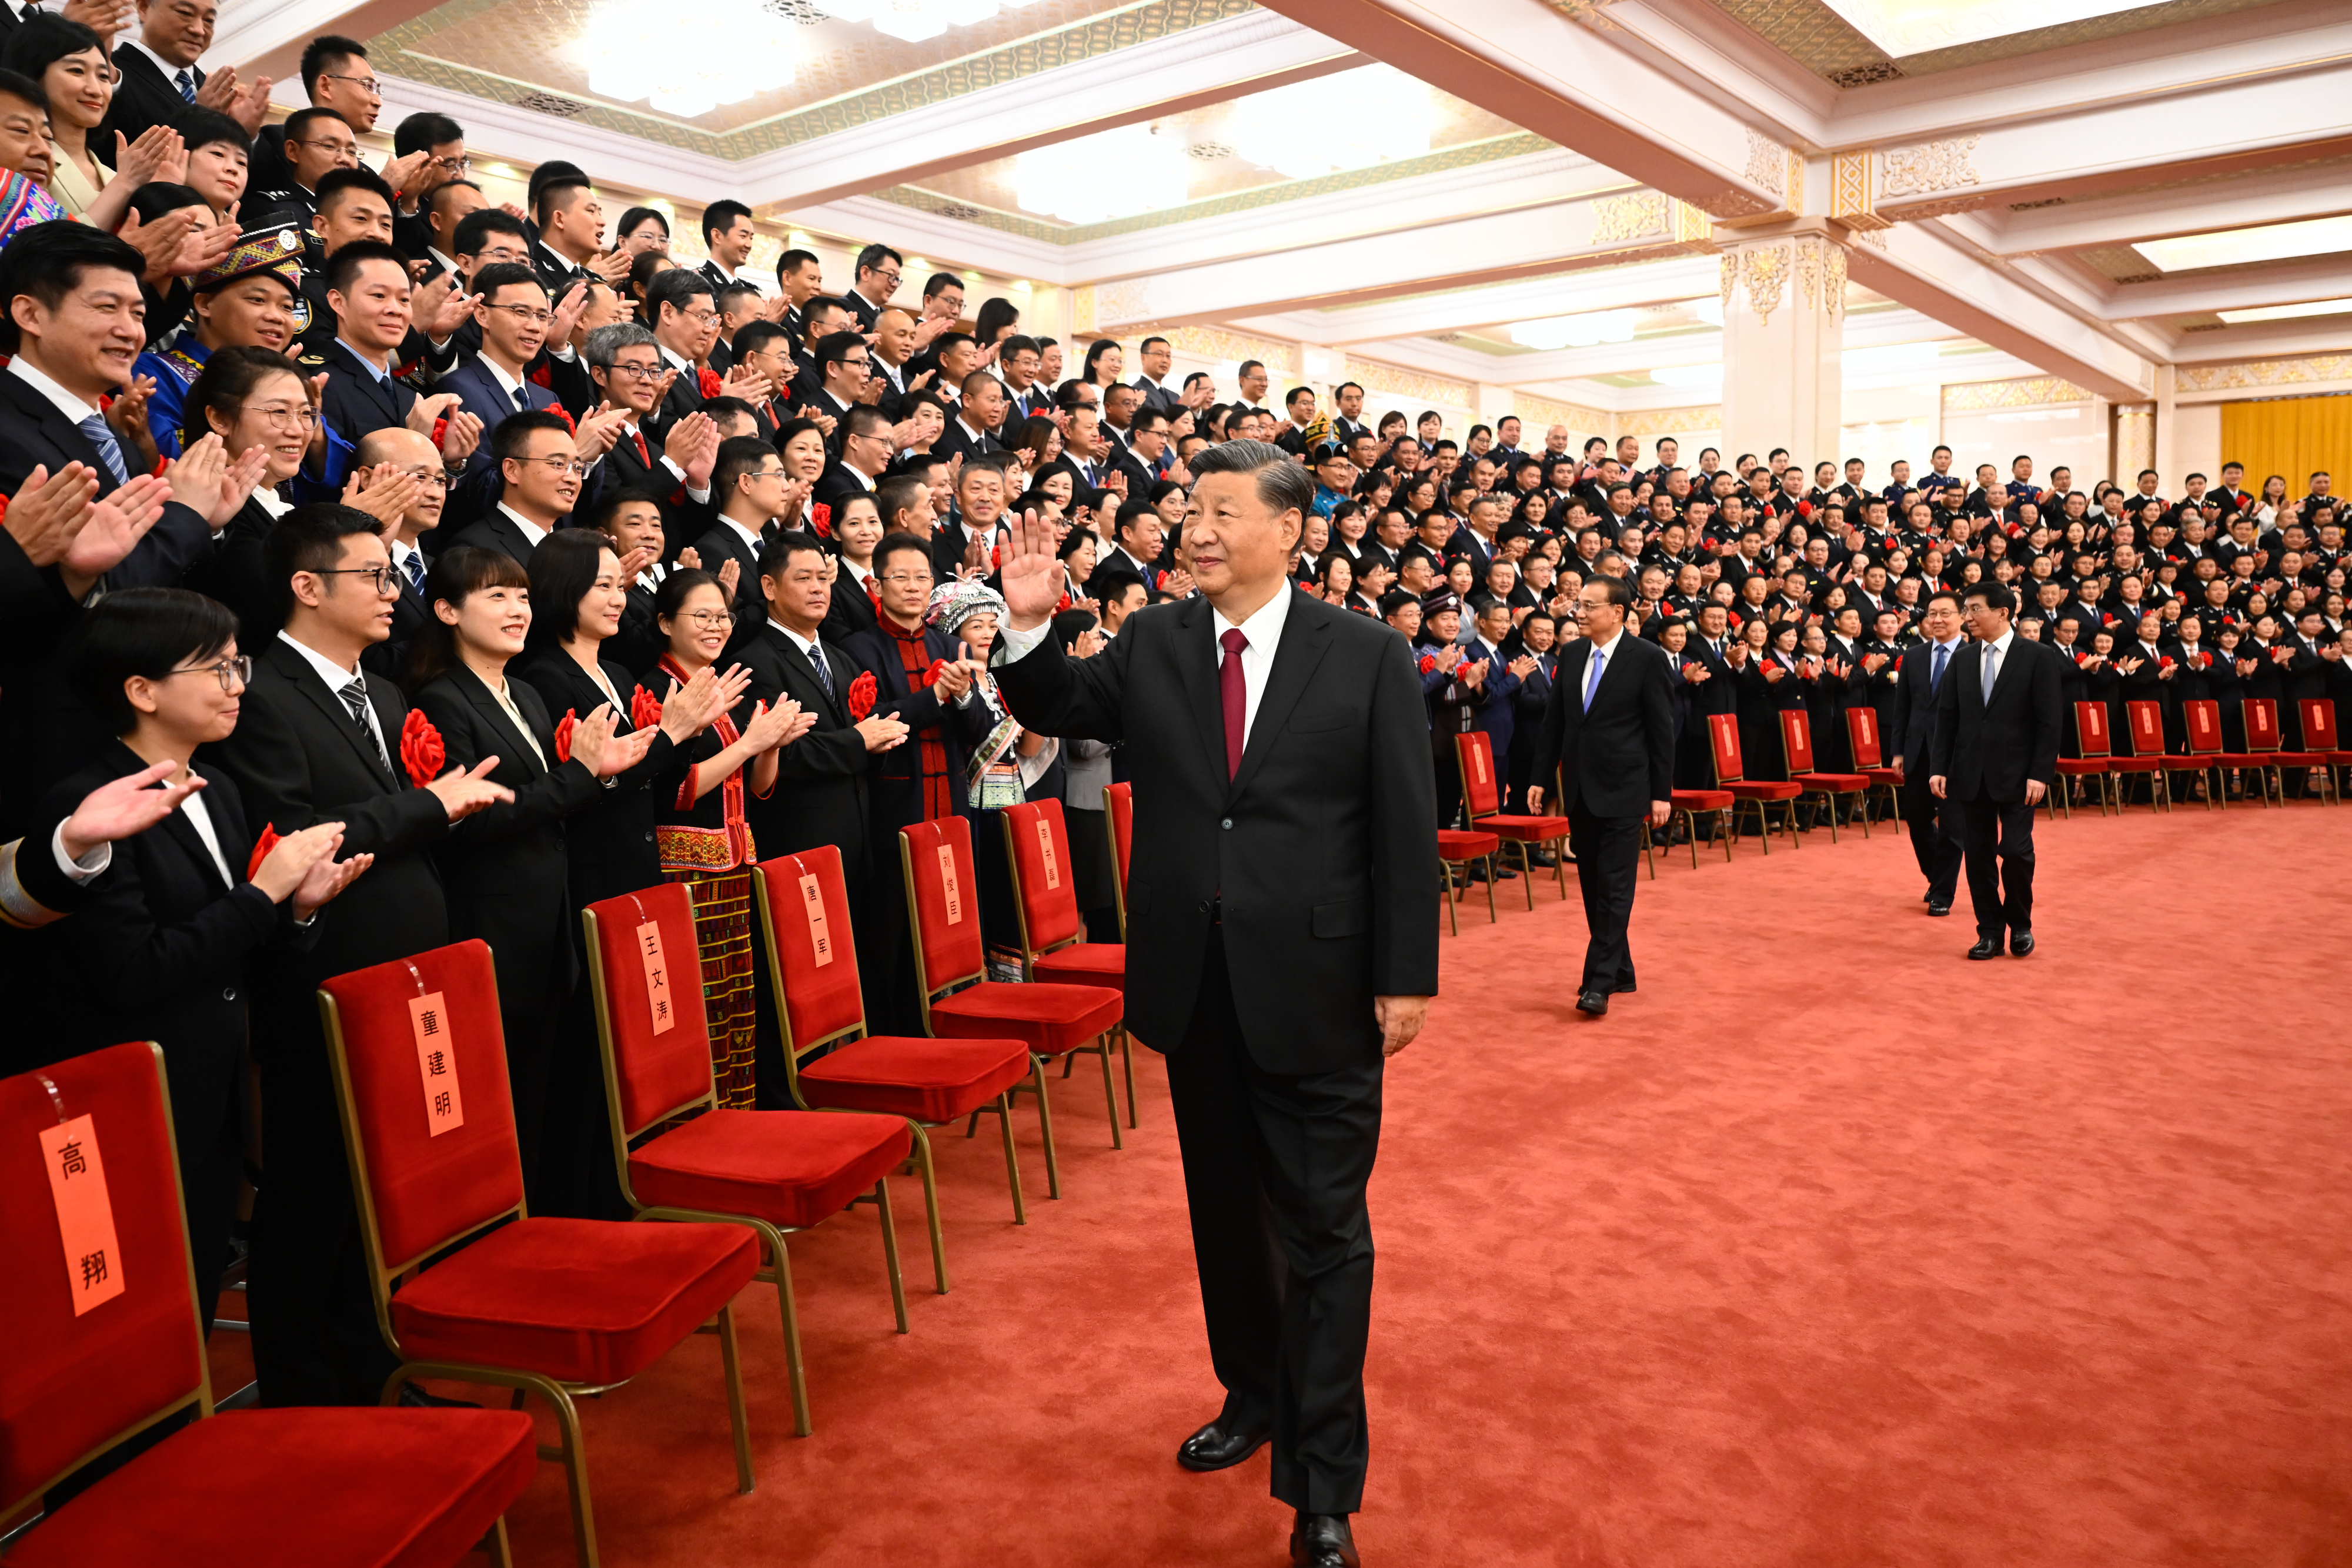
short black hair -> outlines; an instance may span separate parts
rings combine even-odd
[[[142,223],[152,222],[168,213],[186,208],[206,206],[203,197],[185,184],[163,182],[151,182],[137,188],[131,195],[131,207]]]
[[[380,533],[383,525],[372,515],[333,501],[299,506],[281,517],[264,538],[262,552],[265,581],[282,624],[295,603],[291,580],[298,572],[327,572],[341,557],[344,539],[356,535]]]
[[[173,116],[170,123],[180,134],[186,151],[192,153],[203,147],[216,144],[231,144],[250,158],[253,139],[236,120],[218,110],[190,106]]]
[[[923,288],[921,298],[927,300],[936,297],[951,287],[961,292],[964,289],[964,281],[960,275],[944,271],[933,273],[927,280]]]
[[[583,175],[552,178],[539,186],[531,204],[532,218],[543,228],[548,227],[550,219],[560,206],[568,209],[570,203],[568,193],[574,191],[593,191],[593,183]]]
[[[863,347],[865,340],[862,334],[851,331],[829,334],[818,340],[814,347],[814,354],[818,373],[821,378],[827,368],[835,363],[845,362],[850,351]]]
[[[37,83],[16,70],[0,66],[0,96],[13,97],[45,114],[47,110],[46,94]]]
[[[657,324],[661,317],[661,307],[667,305],[683,315],[687,302],[697,296],[710,297],[713,292],[709,279],[696,269],[674,267],[655,276],[646,285],[646,300],[649,325]]]
[[[330,65],[353,58],[367,59],[368,51],[365,46],[349,37],[331,34],[316,37],[304,47],[299,57],[298,76],[307,93],[315,99],[318,95],[318,82],[327,74]]]
[[[149,587],[111,591],[82,613],[61,651],[68,687],[106,724],[110,734],[122,736],[135,727],[139,716],[124,694],[124,682],[137,675],[159,680],[191,660],[207,660],[226,651],[237,634],[236,616],[224,605],[203,594],[183,589]]]
[[[95,48],[103,58],[109,53],[105,41],[91,28],[54,13],[29,12],[25,16],[6,47],[5,61],[8,68],[18,72],[35,85],[37,96],[30,101],[46,105],[46,89],[39,85],[48,66],[64,57]]]
[[[757,285],[744,278],[739,277],[718,286],[714,295],[714,305],[722,312],[733,308],[738,301],[747,298],[757,300],[766,298]]]
[[[111,234],[77,222],[48,222],[26,227],[0,252],[0,352],[14,354],[20,349],[20,332],[12,317],[15,298],[29,294],[51,311],[59,308],[67,295],[80,286],[85,273],[93,268],[119,269],[137,279],[144,274],[146,262],[135,246]]]
[[[405,116],[394,131],[393,152],[396,158],[463,140],[466,134],[461,125],[449,116],[433,111],[422,111]]]
[[[814,536],[798,529],[781,531],[760,549],[756,561],[756,570],[762,579],[772,577],[785,570],[790,558],[794,554],[814,552],[824,559],[829,553]]]
[[[905,259],[898,251],[887,245],[873,243],[863,247],[856,257],[853,269],[853,282],[856,274],[869,270],[878,270],[885,259],[903,267]]]
[[[526,640],[531,647],[552,647],[569,639],[577,630],[579,602],[595,581],[604,552],[615,550],[614,540],[597,528],[562,528],[548,536],[532,554],[528,567],[533,613]]]
[[[2017,600],[2014,592],[2008,586],[1994,580],[1989,579],[1968,584],[1962,597],[1979,599],[1989,610],[2013,616],[2017,609]]]
[[[711,504],[721,508],[735,493],[738,479],[744,475],[759,471],[767,458],[777,455],[778,448],[758,435],[730,437],[720,443],[715,458],[711,477]]]
[[[722,199],[706,205],[701,215],[700,228],[706,246],[713,235],[731,229],[738,219],[748,219],[752,215],[751,208],[738,200]]]
[[[780,255],[776,266],[776,274],[780,281],[787,274],[795,271],[803,265],[821,260],[816,255],[809,250],[798,248],[788,248]]]
[[[499,263],[479,269],[469,281],[468,291],[478,295],[485,305],[495,303],[498,291],[505,287],[525,285],[544,288],[543,283],[535,268],[518,263]]]
[[[384,203],[387,208],[396,212],[397,200],[390,187],[377,172],[363,167],[331,170],[320,177],[315,194],[315,211],[324,213],[345,193],[354,190],[375,195]]]
[[[502,419],[491,435],[492,455],[498,463],[523,456],[528,449],[530,436],[536,432],[551,431],[570,438],[572,428],[559,415],[549,410],[517,411]]]
[[[351,130],[350,122],[341,113],[329,109],[311,107],[297,110],[287,118],[283,125],[285,141],[289,144],[308,140],[310,128],[317,124],[331,121]]]
[[[766,350],[772,340],[784,340],[789,351],[789,332],[780,322],[761,318],[746,323],[736,331],[732,342],[733,350],[739,362],[747,354]]]
[[[496,206],[486,206],[470,213],[458,222],[451,241],[453,256],[478,255],[490,234],[496,233],[527,240],[528,233],[521,221]]]
[[[386,262],[399,269],[404,282],[407,279],[406,261],[401,253],[389,244],[373,240],[356,240],[343,246],[328,260],[324,280],[328,290],[347,294],[362,266],[370,261]]]

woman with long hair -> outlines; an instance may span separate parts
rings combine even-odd
[[[1102,338],[1090,343],[1085,355],[1081,381],[1103,390],[1119,384],[1123,371],[1123,350],[1116,340]]]
[[[1008,298],[1002,297],[992,297],[983,301],[976,317],[973,335],[982,351],[983,363],[994,363],[997,350],[1004,339],[1018,333],[1020,312]]]
[[[667,255],[672,233],[667,221],[661,212],[652,207],[639,206],[625,210],[613,231],[614,249],[635,256],[654,252]]]
[[[765,796],[774,787],[780,748],[813,726],[815,718],[787,699],[772,709],[758,702],[740,722],[721,712],[688,743],[674,748],[670,770],[658,784],[656,841],[665,878],[688,884],[694,904],[706,1009],[721,1105],[748,1109],[753,1104],[755,1025],[751,873],[757,853],[744,810],[746,788]],[[734,623],[730,597],[711,572],[688,569],[671,572],[656,594],[656,612],[666,651],[643,683],[664,706],[714,666],[727,646]]]
[[[412,707],[436,730],[446,764],[467,769],[495,758],[491,778],[513,791],[513,800],[457,822],[438,857],[453,941],[479,937],[492,948],[526,1194],[535,1205],[545,1200],[540,1163],[560,1030],[579,971],[572,927],[576,919],[562,820],[602,802],[607,783],[643,759],[655,735],[649,728],[617,736],[614,708],[604,703],[559,728],[535,689],[507,675],[508,664],[523,653],[531,622],[530,578],[520,564],[500,550],[462,547],[446,551],[427,574],[424,593],[431,616],[411,646],[406,678]]]

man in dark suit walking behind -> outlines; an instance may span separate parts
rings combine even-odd
[[[1555,770],[1559,770],[1590,936],[1575,1007],[1596,1019],[1607,1014],[1610,994],[1636,989],[1627,934],[1636,885],[1642,822],[1662,829],[1669,819],[1675,747],[1673,717],[1677,674],[1665,651],[1633,635],[1627,623],[1633,593],[1623,579],[1600,574],[1580,587],[1576,612],[1584,636],[1561,651],[1528,790],[1529,811],[1538,813]]]
[[[1130,950],[1150,956],[1126,977],[1127,1024],[1168,1060],[1213,1364],[1227,1394],[1220,1415],[1180,1445],[1178,1462],[1194,1471],[1229,1469],[1272,1439],[1272,1493],[1295,1510],[1293,1561],[1330,1568],[1358,1563],[1349,1517],[1360,1508],[1369,1447],[1361,1373],[1369,1331],[1373,1259],[1365,1192],[1377,1149],[1384,1061],[1417,1035],[1437,981],[1435,813],[1423,708],[1408,644],[1381,625],[1293,591],[1286,575],[1313,494],[1311,476],[1272,444],[1241,440],[1200,455],[1181,555],[1202,596],[1131,615],[1104,654],[1068,661],[1048,630],[1062,588],[1052,531],[1031,515],[1012,528],[1001,577],[1011,619],[995,653],[1000,689],[1021,721],[1045,734],[1126,744],[1137,825],[1129,884]]]
[[[1892,735],[1896,747],[1895,764],[1903,776],[1901,809],[1921,872],[1928,883],[1924,895],[1930,915],[1942,916],[1949,914],[1964,856],[1958,803],[1939,799],[1929,787],[1932,743],[1939,698],[1952,665],[1962,650],[1960,605],[1956,595],[1940,590],[1929,596],[1920,625],[1926,640],[1906,650],[1900,662]]]
[[[2048,645],[2017,636],[2011,623],[2017,603],[2012,590],[1997,583],[1980,583],[1968,588],[1962,612],[1975,642],[1957,655],[1937,695],[1930,787],[1936,798],[1958,802],[1961,809],[1967,875],[1979,937],[1967,956],[1983,960],[2001,955],[2005,933],[2010,953],[2023,958],[2036,946],[2032,925],[2034,813],[2053,783],[2063,707],[2058,653]]]

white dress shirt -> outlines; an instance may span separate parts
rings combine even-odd
[[[239,881],[229,868],[201,793],[197,791],[184,798],[178,808],[188,819],[203,843],[226,885],[234,889]]]
[[[1608,664],[1617,656],[1627,634],[1625,625],[1621,623],[1618,632],[1605,643],[1593,643],[1582,676],[1582,683],[1593,682],[1593,661],[1601,661],[1601,678],[1605,678]],[[1580,684],[1578,697],[1580,707],[1585,706],[1584,691]]]
[[[96,402],[86,401],[64,387],[31,363],[20,353],[12,360],[8,367],[9,372],[36,390],[71,423],[78,423],[101,411]]]
[[[520,378],[511,376],[485,351],[475,356],[500,388],[506,402],[513,412],[521,412],[524,405],[516,400],[523,383]]]
[[[1244,683],[1244,746],[1245,750],[1295,592],[1286,580],[1266,604],[1238,624],[1246,641],[1239,656]],[[1041,643],[1051,632],[1050,622],[1025,632],[1008,624],[1002,629],[991,664],[1004,664],[1017,661]],[[1216,643],[1219,667],[1226,656],[1222,644],[1224,632],[1237,625],[1213,606],[1213,639]]]
[[[1979,680],[1981,693],[1989,700],[1990,692],[2006,663],[2015,640],[2016,633],[2013,626],[2000,636],[1985,643],[1980,656]]]
[[[549,535],[550,531],[524,517],[505,502],[501,501],[498,504],[499,510],[506,515],[523,533],[528,543],[535,549]]]

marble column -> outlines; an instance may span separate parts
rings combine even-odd
[[[1760,460],[1775,447],[1786,447],[1800,463],[1837,456],[1842,450],[1842,358],[1846,256],[1843,246],[1814,227],[1801,226],[1763,238],[1718,230],[1724,325],[1723,452],[1727,463],[1751,451]]]

